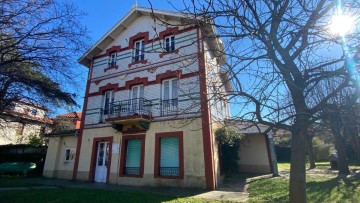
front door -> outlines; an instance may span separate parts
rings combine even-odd
[[[96,161],[95,174],[94,181],[97,182],[106,182],[107,176],[108,159],[109,153],[109,142],[98,142],[97,151],[97,157]]]

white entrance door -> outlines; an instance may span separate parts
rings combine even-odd
[[[106,182],[107,174],[108,161],[109,149],[109,142],[100,142],[98,143],[97,152],[97,157],[95,170],[95,174],[94,181],[97,182]]]

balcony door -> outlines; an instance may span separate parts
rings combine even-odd
[[[130,95],[130,112],[134,114],[135,113],[140,114],[142,109],[143,109],[143,103],[144,91],[144,87],[143,85],[139,85],[137,86],[133,86]]]
[[[178,80],[176,79],[167,79],[169,80],[164,80],[162,83],[162,92],[161,113],[162,115],[166,115],[171,114],[176,112],[178,107]]]
[[[112,111],[110,107],[111,107],[111,105],[114,101],[114,91],[106,91],[103,96],[103,105],[104,115],[108,115],[112,113]]]

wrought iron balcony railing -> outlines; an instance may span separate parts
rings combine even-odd
[[[160,174],[158,175],[163,176],[179,176],[179,167],[160,167],[160,172],[159,170]]]
[[[126,174],[124,175],[139,175],[140,173],[140,167],[125,167],[124,173]]]
[[[166,115],[170,115],[175,114],[178,112],[178,99],[176,98],[177,99],[161,100],[160,103],[160,112],[162,116]]]
[[[103,109],[103,114],[105,119],[113,118],[130,117],[128,116],[140,115],[151,116],[151,102],[143,98],[136,98],[134,99],[126,100],[114,102],[109,104],[108,108]]]

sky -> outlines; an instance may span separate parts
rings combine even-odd
[[[105,0],[100,1],[78,0],[73,0],[73,3],[82,11],[87,14],[81,19],[82,24],[87,27],[89,35],[92,41],[91,44],[94,44],[104,35],[119,21],[130,11],[133,6],[137,3],[138,7],[145,7],[149,8],[151,7],[148,0]],[[77,94],[80,94],[76,100],[80,107],[73,109],[58,109],[54,114],[61,114],[65,113],[69,111],[82,111],[83,102],[85,93],[86,81],[84,80],[81,85],[81,87],[78,87]],[[175,10],[171,4],[169,4],[167,0],[151,0],[153,8],[165,10]],[[87,70],[86,71],[82,71],[84,75],[84,79],[86,78]],[[86,69],[83,65],[82,68]]]
[[[98,1],[78,0],[74,0],[74,3],[78,5],[79,9],[83,11],[88,14],[82,19],[83,24],[88,28],[90,36],[95,42],[99,39],[119,21],[128,13],[135,4],[137,2],[138,7],[146,7],[150,8],[150,5],[147,0],[106,0]],[[169,4],[167,0],[150,0],[154,8],[166,10],[174,10],[174,8]]]

